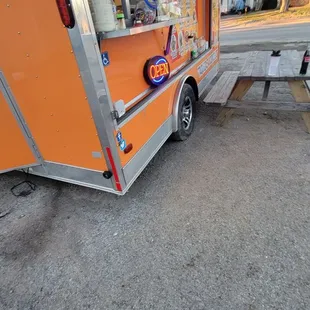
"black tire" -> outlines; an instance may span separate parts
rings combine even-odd
[[[196,111],[196,97],[193,88],[188,84],[184,84],[181,92],[178,111],[178,130],[172,134],[171,138],[176,141],[184,141],[190,136],[193,131],[194,127],[194,123]]]

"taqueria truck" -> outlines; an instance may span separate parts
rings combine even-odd
[[[0,2],[0,140],[1,144],[0,163],[0,172],[4,173],[13,170],[24,170],[32,174],[123,195],[169,137],[178,140],[186,140],[193,131],[196,101],[217,73],[219,60],[219,4],[217,0],[123,0],[116,3],[110,0],[9,0]]]

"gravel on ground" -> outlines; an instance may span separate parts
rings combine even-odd
[[[239,110],[225,127],[217,127],[213,124],[219,110],[207,108],[200,102],[195,130],[190,139],[183,143],[167,142],[124,197],[36,177],[30,177],[38,186],[34,193],[24,198],[16,198],[9,192],[12,186],[24,179],[24,174],[14,172],[0,176],[0,212],[9,210],[8,214],[0,219],[0,309],[43,310],[78,309],[197,309],[212,310],[309,309],[310,296],[310,136],[306,132],[299,113],[289,113]],[[235,70],[241,67],[247,54],[222,54],[221,70]],[[290,94],[285,85],[274,84],[270,94],[274,99],[286,101]],[[251,90],[248,98],[257,98],[263,85],[257,84]]]

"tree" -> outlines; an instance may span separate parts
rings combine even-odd
[[[290,2],[290,0],[281,0],[280,14],[281,13],[288,11]]]

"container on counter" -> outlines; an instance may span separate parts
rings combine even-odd
[[[135,20],[138,21],[138,20],[142,22],[144,25],[153,24],[156,18],[156,6],[155,2],[154,4],[147,0],[142,0],[138,2],[135,9]]]
[[[180,18],[182,13],[181,8],[181,4],[179,0],[157,0],[157,21],[164,21],[176,18]]]
[[[134,27],[139,27],[143,25],[141,20],[135,20],[134,25]]]
[[[97,32],[106,32],[115,31],[116,29],[116,22],[117,24],[116,15],[116,10],[114,2],[111,0],[90,0],[91,3],[90,7],[92,11],[92,15],[94,19],[94,25]]]
[[[191,35],[190,38],[192,42],[191,45],[192,46],[191,49],[191,59],[196,59],[198,56],[198,41],[196,37],[196,35]]]
[[[118,25],[117,14],[117,8],[115,3],[114,0],[112,0],[112,4],[114,17],[116,28],[117,29],[118,29]]]
[[[310,60],[310,45],[309,45],[303,56],[302,65],[301,64],[300,74],[303,75],[307,74],[308,67]]]
[[[281,55],[280,52],[282,51],[278,50],[280,51],[273,51],[270,57],[269,69],[268,70],[268,75],[272,76],[276,76],[278,74],[280,59]]]
[[[123,13],[117,13],[116,17],[117,17],[118,24],[118,28],[119,30],[123,30],[126,29],[126,25],[125,18]]]

